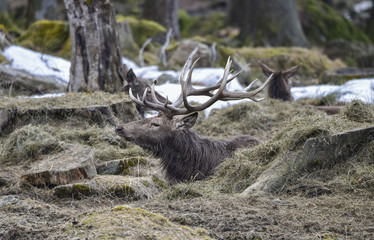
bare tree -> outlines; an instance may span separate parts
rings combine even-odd
[[[111,92],[116,92],[122,89],[124,78],[122,70],[121,53],[114,10],[109,0],[104,1],[98,0],[87,1],[83,0],[64,0],[70,25],[71,51],[71,60],[70,79],[68,87],[68,91],[76,92],[81,91],[91,91],[101,90]]]
[[[228,23],[231,25],[238,26],[241,30],[239,38],[245,43],[247,42],[252,45],[291,46],[307,46],[308,44],[307,40],[303,32],[297,10],[297,4],[295,0],[231,0],[230,3],[228,18]]]
[[[172,29],[172,33],[175,38],[180,39],[180,31],[178,21],[178,11],[179,7],[178,0],[145,0],[143,11],[143,17],[147,19],[155,21],[166,27],[168,29]]]

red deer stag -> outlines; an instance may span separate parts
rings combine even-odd
[[[280,99],[284,101],[293,101],[293,98],[291,94],[291,83],[289,79],[291,77],[296,73],[300,65],[297,65],[286,70],[282,71],[276,71],[272,69],[266,65],[262,63],[259,63],[262,70],[265,75],[269,77],[272,73],[273,74],[273,78],[272,79],[269,83],[267,91],[267,96],[270,98],[276,99]]]
[[[155,94],[154,84],[151,88],[152,101],[147,100],[147,88],[144,92],[142,98],[134,97],[131,88],[129,90],[129,95],[134,102],[145,107],[151,108],[159,111],[158,116],[129,123],[116,127],[116,133],[127,141],[131,141],[145,149],[149,150],[157,157],[161,158],[161,164],[166,173],[167,179],[173,182],[178,181],[195,180],[199,180],[213,174],[215,167],[234,152],[237,148],[244,147],[252,147],[262,142],[258,139],[247,135],[235,137],[232,141],[222,140],[213,140],[199,137],[190,129],[194,124],[198,116],[197,112],[206,109],[219,100],[227,101],[248,98],[254,101],[261,101],[254,96],[259,93],[268,83],[271,79],[272,75],[258,88],[252,91],[249,91],[253,83],[242,91],[236,92],[229,92],[226,88],[226,84],[235,78],[238,74],[229,78],[231,63],[230,57],[226,65],[222,79],[216,85],[203,88],[195,89],[191,83],[191,77],[196,60],[188,72],[186,81],[184,80],[187,66],[190,60],[187,61],[180,76],[180,81],[182,90],[180,96],[174,103],[170,104],[166,101],[161,103]],[[190,105],[187,100],[187,96],[202,95],[211,97],[206,102],[200,105]],[[183,102],[184,108],[179,108]]]

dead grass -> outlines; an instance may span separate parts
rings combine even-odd
[[[215,174],[206,186],[208,192],[213,189],[226,193],[239,193],[252,184],[263,171],[276,159],[282,159],[286,160],[299,151],[307,139],[315,137],[320,137],[345,131],[354,128],[368,126],[371,124],[361,120],[367,119],[367,113],[372,111],[374,105],[359,103],[353,103],[348,105],[342,114],[334,116],[327,116],[326,114],[303,108],[299,104],[274,101],[269,101],[264,103],[260,106],[249,103],[238,105],[221,111],[210,117],[197,128],[203,133],[202,128],[210,124],[216,127],[221,135],[231,135],[232,132],[243,131],[251,126],[256,126],[267,125],[266,129],[269,131],[266,135],[269,139],[262,144],[250,149],[241,149],[236,152],[233,157],[225,160],[217,169]],[[322,185],[335,178],[337,180],[347,175],[351,175],[349,181],[341,182],[346,188],[356,184],[355,188],[362,188],[365,184],[366,190],[371,191],[371,184],[374,172],[371,171],[373,163],[371,158],[374,154],[374,150],[370,144],[361,148],[360,153],[349,159],[339,167],[340,171],[333,172],[335,168],[322,170],[317,174],[304,173],[309,176],[296,176],[304,180],[309,177],[318,179]],[[345,169],[349,169],[355,172],[361,172],[366,177],[352,179],[352,173]],[[298,183],[303,180],[289,179],[288,184],[290,185]],[[351,112],[360,117],[352,118],[348,118],[346,114]],[[258,128],[254,131],[259,138],[263,130]],[[349,163],[357,166],[364,165],[355,170]],[[359,109],[351,106],[359,104]],[[275,134],[269,137],[269,132]],[[328,176],[328,178],[321,178],[321,176]],[[232,129],[228,128],[232,125]],[[357,177],[361,174],[356,174]]]
[[[84,106],[106,105],[124,101],[124,100],[131,101],[126,93],[112,94],[104,92],[99,91],[91,93],[68,93],[65,95],[59,97],[49,98],[25,98],[3,97],[0,103],[0,109],[17,109],[21,111],[24,111],[32,109],[39,109],[68,108],[80,108]]]
[[[290,156],[300,150],[307,139],[337,133],[352,128],[373,125],[368,112],[372,113],[373,105],[359,103],[348,105],[342,115],[330,116],[312,109],[303,108],[300,104],[272,100],[259,103],[245,103],[215,112],[212,116],[199,122],[195,128],[200,134],[225,138],[241,134],[252,134],[266,141],[253,149],[242,149],[218,167],[216,174],[210,179],[203,181],[176,184],[171,186],[161,183],[163,190],[159,198],[129,202],[131,209],[121,209],[115,214],[113,210],[116,205],[123,205],[123,198],[108,198],[105,194],[84,198],[80,201],[56,198],[50,189],[40,189],[19,184],[19,177],[28,166],[28,162],[37,160],[40,156],[60,151],[69,145],[81,144],[94,149],[95,158],[99,161],[130,157],[149,156],[147,152],[132,144],[122,142],[117,137],[112,127],[95,125],[76,119],[48,123],[35,121],[30,124],[20,127],[8,135],[0,137],[0,175],[11,179],[6,186],[0,187],[3,195],[19,197],[19,204],[0,208],[0,238],[8,237],[29,238],[71,238],[124,236],[128,232],[136,232],[150,238],[157,238],[143,229],[161,229],[171,227],[163,236],[167,237],[169,233],[174,237],[183,230],[195,237],[206,236],[206,232],[195,228],[205,228],[211,237],[219,239],[370,239],[374,237],[373,219],[374,165],[373,161],[374,149],[373,141],[361,147],[359,151],[347,160],[330,168],[321,169],[300,175],[290,181],[278,195],[264,198],[255,197],[241,198],[236,196],[247,187],[276,159]],[[300,184],[330,189],[331,193],[311,196],[302,191],[296,191]],[[155,164],[153,170],[160,174],[159,166]],[[21,225],[26,221],[31,227]],[[20,108],[27,110],[26,105]],[[7,108],[13,104],[8,102]],[[137,208],[148,210],[143,212]]]

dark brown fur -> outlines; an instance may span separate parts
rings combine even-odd
[[[284,71],[276,71],[272,69],[266,65],[260,62],[260,66],[264,74],[268,77],[273,73],[273,77],[269,84],[268,83],[267,95],[269,98],[278,99],[285,101],[292,101],[294,100],[291,94],[291,83],[289,79],[291,77],[296,73],[300,65],[297,65],[288,69]]]
[[[131,68],[129,71],[127,67],[124,63],[123,67],[123,71],[127,82],[128,83],[123,89],[126,93],[130,93],[129,92],[130,87],[134,95],[135,96],[143,96],[144,91],[148,88],[148,92],[147,97],[146,96],[147,101],[152,101],[151,94],[150,95],[151,89],[150,91],[151,87],[148,83],[137,78],[135,74]],[[138,111],[141,115],[143,118],[147,108],[144,107],[137,104],[136,107]],[[157,92],[156,91],[156,95],[160,102],[166,102],[166,98],[165,98]]]
[[[236,149],[244,147],[252,147],[262,142],[258,139],[247,135],[237,137],[230,141],[222,140],[213,140],[199,137],[190,129],[194,124],[198,114],[194,113],[189,115],[180,115],[169,118],[162,114],[156,117],[145,119],[130,123],[117,127],[116,131],[118,135],[129,141],[131,141],[145,149],[149,150],[157,157],[161,158],[161,164],[166,173],[166,177],[172,181],[200,180],[214,173],[214,169],[218,165],[227,157],[231,156]]]

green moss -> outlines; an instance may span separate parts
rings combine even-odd
[[[60,57],[70,60],[71,46],[71,44],[70,35],[67,40],[66,40],[64,45],[62,49],[59,51],[57,55]]]
[[[69,198],[80,199],[84,196],[86,197],[94,195],[95,193],[94,189],[91,188],[91,187],[84,184],[76,183],[77,184],[59,186],[54,189],[54,195],[55,195],[60,198]]]
[[[191,17],[186,10],[179,10],[178,13],[178,18],[181,35],[183,37],[189,37],[192,35],[191,32],[194,26],[197,26],[198,20],[200,18],[196,17]]]
[[[61,21],[40,20],[32,24],[17,40],[19,45],[35,50],[43,52],[53,53],[61,50],[66,47],[66,43],[69,39],[69,27],[68,23]]]
[[[196,230],[173,223],[163,216],[140,208],[133,208],[126,206],[118,206],[109,211],[104,211],[86,214],[78,216],[76,220],[80,224],[71,224],[67,225],[61,237],[68,239],[78,236],[81,238],[96,239],[115,239],[119,238],[134,239],[138,239],[140,235],[145,239],[164,239],[168,240],[175,239],[176,236],[183,236],[184,239],[210,239],[206,231],[200,228]]]
[[[117,22],[128,21],[131,28],[134,39],[136,43],[140,46],[145,42],[147,38],[151,38],[161,33],[165,33],[166,32],[166,28],[159,24],[153,21],[147,20],[141,19],[143,20],[139,20],[133,17],[126,17],[121,15],[117,15],[116,20],[117,18]]]
[[[167,189],[169,187],[167,183],[156,176],[154,176],[156,175],[152,176],[152,180],[154,184],[158,187],[163,189]]]
[[[182,37],[189,38],[197,36],[203,36],[206,38],[213,38],[217,42],[221,42],[219,35],[219,30],[225,27],[224,21],[225,23],[225,14],[220,12],[212,12],[206,15],[195,16],[191,16],[184,10],[179,10],[178,15],[180,30]]]
[[[3,24],[0,24],[0,31],[1,29],[4,33],[8,34],[8,30],[6,28]]]
[[[10,63],[7,58],[0,53],[0,64],[3,63]]]
[[[4,26],[7,30],[7,32],[17,36],[19,35],[21,31],[17,25],[13,20],[8,14],[8,13],[5,12],[0,15],[0,24]]]
[[[346,66],[344,63],[339,60],[331,60],[317,49],[310,49],[294,47],[286,48],[288,47],[262,48],[254,48],[244,47],[242,48],[237,48],[225,49],[227,53],[233,52],[245,58],[246,62],[251,63],[252,74],[250,75],[254,78],[264,79],[264,76],[257,62],[260,61],[268,65],[277,70],[287,69],[298,64],[302,64],[297,73],[304,79],[317,78],[327,70],[338,68],[342,68]]]
[[[320,0],[298,0],[298,4],[300,8],[300,13],[303,18],[302,25],[305,32],[309,40],[318,43],[325,43],[331,40],[336,39],[344,39],[350,41],[359,41],[369,43],[370,41],[367,35],[352,23],[348,20],[342,16],[336,11],[322,1]]]
[[[133,198],[135,197],[135,190],[132,186],[126,185],[116,185],[118,186],[114,186],[109,189],[109,192],[113,192],[114,195],[118,197]]]

